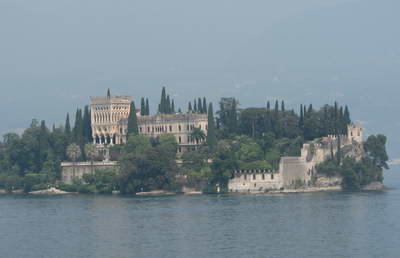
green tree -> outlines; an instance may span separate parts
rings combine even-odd
[[[146,115],[150,115],[149,101],[146,97]]]
[[[128,126],[127,131],[128,129],[128,135],[138,135],[139,131],[138,128],[138,124],[136,112],[135,105],[133,101],[132,101],[130,105],[130,112],[128,118]]]
[[[207,144],[209,148],[211,151],[212,152],[214,151],[217,145],[217,139],[216,134],[215,121],[214,116],[213,107],[212,103],[209,103],[208,112],[208,123],[207,140]]]
[[[194,128],[190,135],[191,138],[195,140],[197,144],[198,144],[205,140],[206,138],[206,134],[199,128]]]
[[[146,107],[145,100],[142,96],[141,101],[141,108],[140,112],[141,116],[147,115],[146,114]]]
[[[370,158],[375,166],[381,169],[387,169],[389,168],[387,163],[388,159],[388,155],[386,151],[386,144],[387,140],[386,136],[382,135],[370,135],[364,145],[364,147],[367,157]]]

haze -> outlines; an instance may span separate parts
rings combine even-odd
[[[336,101],[349,105],[353,119],[363,121],[368,133],[383,133],[389,137],[389,153],[392,158],[400,157],[400,139],[397,134],[400,124],[397,113],[400,109],[399,97],[400,36],[398,27],[400,23],[400,2],[393,0],[378,1],[374,0],[312,0],[192,1],[188,0],[150,1],[121,0],[117,1],[38,0],[34,1],[2,0],[0,6],[0,133],[19,130],[28,126],[32,118],[43,119],[49,123],[63,124],[67,112],[73,113],[77,107],[88,104],[89,96],[105,94],[108,87],[113,93],[133,95],[137,103],[142,96],[150,97],[153,112],[160,97],[161,86],[166,86],[180,107],[186,109],[188,101],[203,95],[215,103],[223,96],[239,97],[242,107],[263,106],[267,100],[284,99],[289,107],[297,109],[301,103],[312,103],[316,106]]]

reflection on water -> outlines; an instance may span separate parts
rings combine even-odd
[[[330,193],[281,195],[185,196],[149,197],[87,196],[49,196],[45,197],[16,195],[0,196],[0,243],[1,257],[108,257],[284,257],[397,257],[400,252],[400,190],[395,189],[387,192]],[[386,174],[387,185],[397,188],[400,184],[400,177],[394,169]]]

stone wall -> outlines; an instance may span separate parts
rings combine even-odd
[[[280,190],[282,187],[282,178],[280,173],[274,171],[260,170],[242,170],[234,172],[234,177],[229,181],[228,186],[229,191],[232,192],[244,193],[249,192],[253,193],[256,192],[265,192],[271,190]]]
[[[274,175],[275,181],[266,180],[262,177],[263,173],[251,171],[245,171],[235,172],[233,177],[229,182],[228,187],[230,192],[259,192],[271,190],[277,190],[282,188],[287,189],[293,189],[301,187],[307,187],[311,186],[313,177],[317,179],[316,185],[327,186],[337,186],[341,184],[341,178],[332,178],[318,177],[316,169],[316,166],[329,158],[332,154],[336,155],[339,143],[345,156],[352,157],[359,160],[363,154],[363,142],[362,144],[363,131],[361,127],[352,124],[348,128],[348,135],[334,136],[328,136],[303,144],[300,157],[282,157],[280,161],[279,169]]]
[[[117,169],[117,162],[111,161],[106,162],[62,162],[61,165],[62,181],[67,184],[72,184],[74,179],[82,179],[83,175],[86,174],[92,174],[97,170],[113,169]]]

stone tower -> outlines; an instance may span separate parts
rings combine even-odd
[[[348,139],[350,143],[354,141],[360,143],[364,142],[363,141],[363,129],[361,126],[353,124],[349,124],[351,125],[348,125]]]
[[[112,96],[109,89],[106,97],[91,97],[91,115],[92,135],[95,144],[101,145],[116,144],[122,143],[122,139],[125,139],[126,132],[120,131],[118,124],[120,120],[125,119],[129,116],[131,97],[127,96]]]

